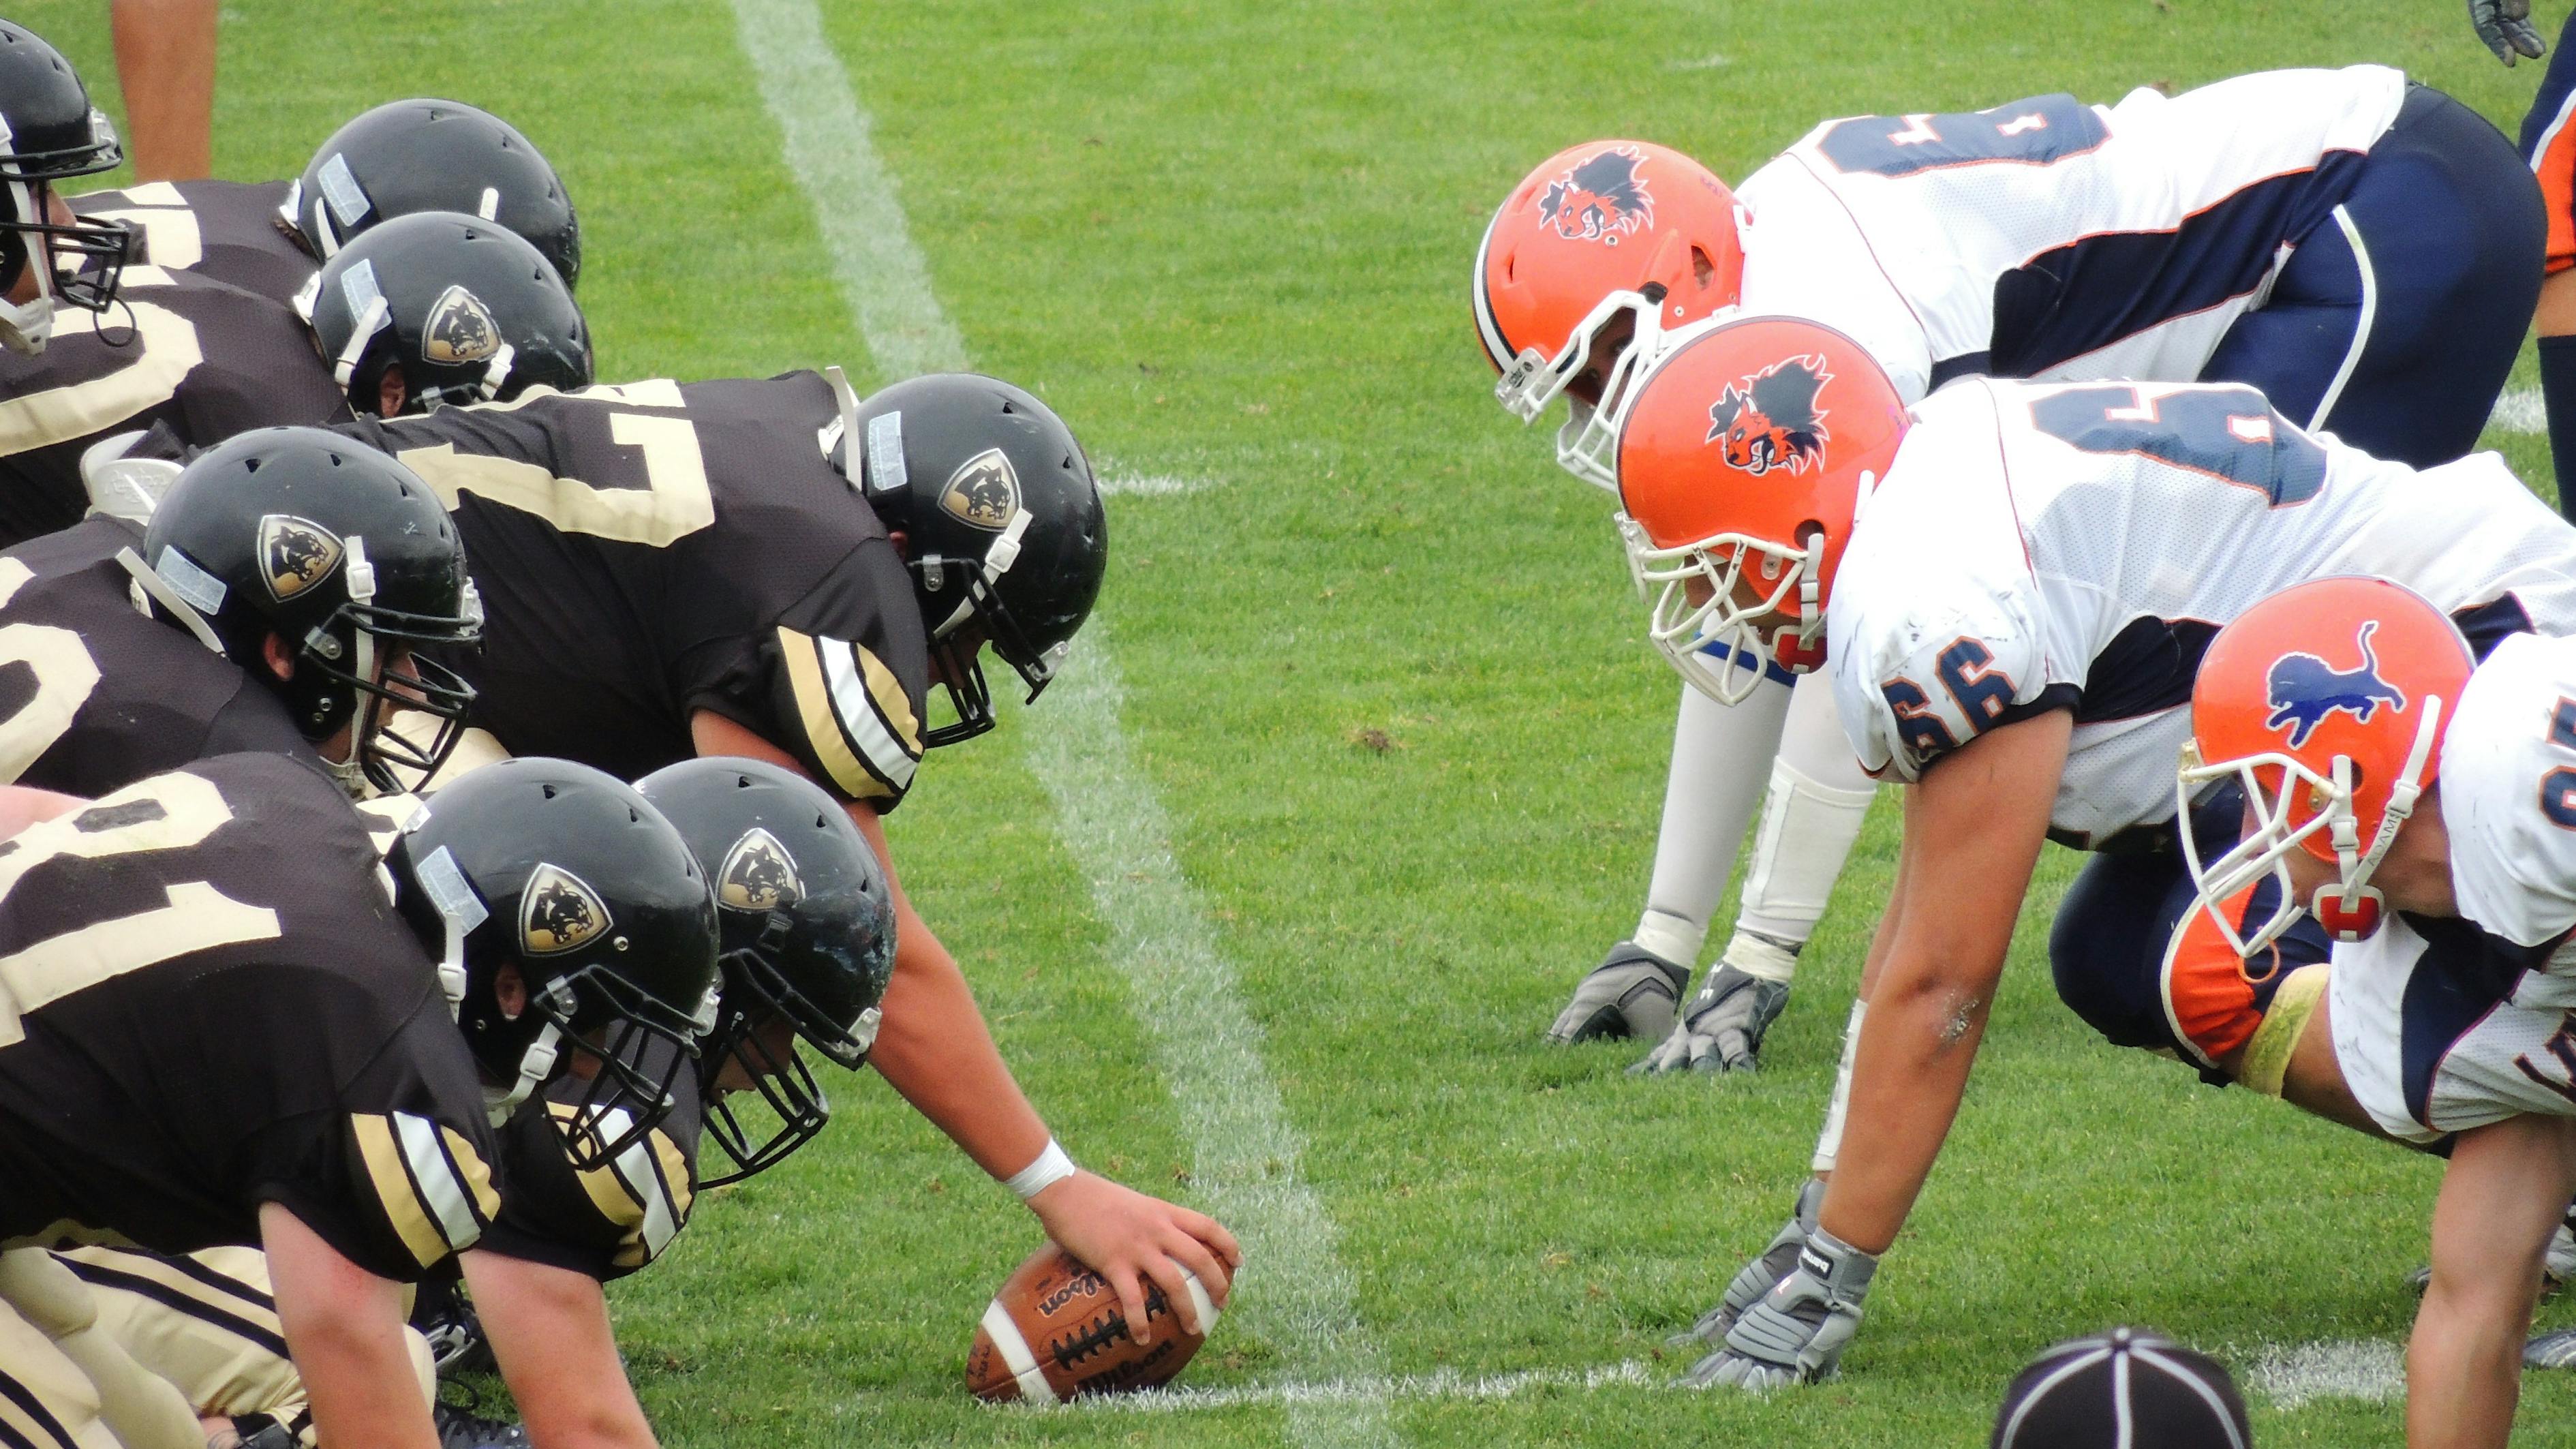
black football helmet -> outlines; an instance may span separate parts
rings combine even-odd
[[[692,1062],[717,1013],[717,926],[706,877],[678,831],[631,787],[591,767],[557,759],[519,758],[477,768],[429,796],[387,857],[398,908],[434,954],[463,1034],[494,1088],[489,1102],[496,1124],[580,1057],[597,1066],[589,1087],[563,1124],[568,1155],[582,1171],[603,1165],[636,1143],[674,1108],[670,1085]],[[516,968],[528,1004],[514,1016],[503,1005],[499,978],[503,967]]]
[[[425,412],[444,404],[512,400],[533,384],[569,391],[592,381],[592,354],[584,317],[555,270],[529,243],[502,228],[457,213],[431,212],[401,217],[374,227],[338,251],[296,300],[354,409],[370,416],[381,409],[381,386],[388,366],[400,366],[407,394],[404,412]]]
[[[79,75],[57,49],[25,28],[0,20],[0,292],[16,286],[32,265],[37,284],[37,296],[25,303],[0,302],[0,346],[29,355],[41,353],[49,339],[55,303],[101,312],[114,301],[130,248],[130,233],[119,223],[91,220],[54,221],[48,211],[54,181],[111,170],[123,159],[113,125],[91,104]]]
[[[318,148],[281,208],[281,217],[324,262],[368,228],[394,218],[426,211],[457,211],[501,226],[532,243],[548,259],[570,290],[577,282],[581,258],[579,220],[555,170],[521,132],[486,111],[451,100],[409,99],[379,105],[346,123]]]
[[[473,689],[452,671],[415,654],[408,675],[382,672],[389,645],[474,645],[481,637],[482,613],[459,536],[437,496],[416,475],[386,454],[321,429],[277,426],[245,433],[199,456],[183,470],[150,518],[139,559],[130,548],[119,556],[158,614],[192,632],[282,695],[305,738],[319,742],[350,725],[350,758],[332,769],[352,794],[401,788],[394,770],[432,772],[453,748],[473,698]],[[422,710],[443,722],[428,745],[414,744],[384,726],[390,707]],[[279,681],[262,656],[272,634],[292,653],[294,673]]]
[[[707,1133],[733,1162],[731,1171],[699,1177],[701,1188],[738,1181],[772,1166],[818,1134],[829,1119],[828,1099],[791,1043],[780,1053],[759,1031],[778,1022],[839,1067],[858,1069],[872,1046],[893,964],[895,925],[891,893],[883,868],[844,808],[812,781],[774,764],[742,758],[702,758],[669,766],[638,781],[637,791],[663,811],[688,842],[714,885],[723,950],[721,1007],[700,1062]],[[738,1062],[779,1124],[758,1145],[716,1081],[728,1062]]]
[[[833,460],[860,488],[889,530],[901,533],[920,608],[958,720],[925,732],[924,743],[935,748],[981,734],[994,724],[990,697],[974,647],[980,638],[1020,674],[1032,702],[1049,683],[1097,598],[1107,563],[1106,517],[1088,458],[1066,424],[1037,397],[999,380],[975,374],[931,374],[890,385],[862,402],[842,422]]]

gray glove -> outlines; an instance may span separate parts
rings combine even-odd
[[[2539,32],[2529,21],[2530,0],[2467,0],[2472,24],[2481,40],[2509,68],[2516,64],[2517,56],[2536,59],[2545,54],[2546,46]]]
[[[1666,1339],[1667,1347],[1679,1348],[1695,1344],[1719,1346],[1744,1311],[1758,1301],[1795,1268],[1800,1251],[1815,1228],[1826,1186],[1822,1179],[1810,1178],[1799,1190],[1791,1218],[1761,1253],[1739,1270],[1726,1289],[1719,1304],[1702,1314],[1689,1330]]]
[[[1630,1075],[1681,1072],[1750,1072],[1758,1070],[1758,1055],[1765,1032],[1783,1011],[1789,992],[1789,984],[1761,979],[1721,963],[1713,967],[1672,1032],[1644,1058],[1628,1068]]]
[[[1857,1330],[1868,1285],[1877,1267],[1877,1257],[1847,1245],[1819,1227],[1810,1233],[1794,1271],[1743,1314],[1728,1334],[1723,1348],[1700,1361],[1682,1380],[1689,1387],[1727,1386],[1758,1392],[1793,1383],[1817,1381],[1834,1375],[1845,1346]]]
[[[1689,968],[1669,962],[1631,941],[1620,941],[1605,959],[1582,980],[1571,1002],[1560,1013],[1546,1035],[1548,1041],[1561,1044],[1634,1037],[1658,1041],[1673,1029],[1677,1004],[1689,978]]]

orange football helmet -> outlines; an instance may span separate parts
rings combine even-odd
[[[2436,772],[2443,733],[2476,661],[2453,620],[2415,593],[2383,578],[2337,577],[2304,583],[2262,600],[2218,633],[2199,666],[2192,699],[2194,739],[2184,746],[2178,777],[2179,826],[2198,901],[2242,956],[2253,956],[2295,922],[2301,910],[2284,862],[2295,849],[2337,866],[2338,879],[2319,888],[2308,907],[2336,940],[2357,941],[2377,930],[2384,902],[2368,881]],[[2190,831],[2191,802],[2208,784],[2231,779],[2243,785],[2254,824],[2245,838],[2204,867]],[[2280,904],[2251,935],[2241,936],[2219,905],[2267,875],[2280,881]]]
[[[1861,500],[1886,474],[1911,419],[1888,377],[1860,345],[1830,328],[1795,318],[1759,316],[1719,320],[1684,338],[1637,381],[1617,433],[1616,470],[1624,512],[1618,517],[1634,582],[1650,607],[1649,639],[1690,682],[1721,702],[1738,703],[1757,687],[1767,655],[1794,671],[1822,663],[1825,605]]]
[[[1620,397],[1659,349],[1661,334],[1737,303],[1743,266],[1737,200],[1720,178],[1679,152],[1646,142],[1606,140],[1573,147],[1545,161],[1514,188],[1491,221],[1477,253],[1472,303],[1487,356],[1502,374],[1495,393],[1506,408],[1527,423],[1592,368],[1594,347],[1613,349],[1593,397],[1571,396],[1573,414],[1558,435],[1558,462],[1584,480],[1615,491],[1610,455]],[[1623,338],[1612,325],[1624,316],[1632,325]]]

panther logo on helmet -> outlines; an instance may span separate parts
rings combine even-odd
[[[966,461],[951,475],[938,500],[944,511],[971,526],[1000,532],[1020,509],[1021,487],[1008,457],[998,448],[989,448]]]
[[[746,912],[766,912],[791,906],[802,898],[803,890],[792,856],[766,829],[754,828],[742,836],[728,851],[718,876],[717,898],[721,907]]]
[[[461,284],[449,286],[433,304],[424,331],[423,354],[430,362],[453,365],[481,362],[493,356],[501,346],[499,329],[487,307],[470,291]]]
[[[2316,654],[2297,650],[2275,660],[2267,674],[2267,699],[2273,710],[2265,720],[2266,729],[2289,728],[2289,748],[2299,749],[2325,720],[2337,711],[2352,713],[2358,723],[2368,724],[2382,703],[2399,712],[2407,708],[2406,694],[2381,677],[2371,640],[2379,625],[2376,619],[2361,622],[2356,639],[2362,658],[2359,666],[2349,671],[2337,670]]]
[[[272,597],[281,603],[293,599],[330,575],[343,558],[344,546],[337,536],[314,522],[290,515],[270,514],[262,518],[257,538],[258,555],[262,562],[262,577]]]
[[[1617,245],[1622,237],[1653,225],[1653,201],[1638,170],[1642,158],[1636,148],[1623,146],[1601,152],[1567,169],[1550,183],[1538,202],[1541,215],[1561,238]]]
[[[1795,475],[1812,465],[1822,467],[1830,432],[1822,425],[1827,413],[1815,405],[1823,385],[1832,379],[1822,354],[1787,358],[1728,386],[1709,410],[1711,426],[1704,441],[1720,444],[1724,463],[1756,477],[1780,467]]]
[[[524,948],[531,955],[552,955],[578,948],[601,935],[611,924],[610,914],[597,892],[575,875],[553,864],[541,863],[534,869],[522,894],[521,937]]]

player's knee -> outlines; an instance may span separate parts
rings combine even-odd
[[[2049,952],[2053,979],[2062,1003],[2115,1046],[2165,1048],[2168,1036],[2153,989],[2154,957],[2143,922],[2111,874],[2120,870],[2117,862],[2102,860],[2091,864],[2068,894],[2052,925]]]

